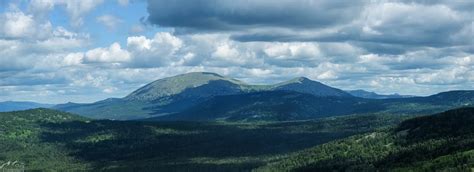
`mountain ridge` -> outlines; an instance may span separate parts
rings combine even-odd
[[[55,106],[54,104],[47,104],[34,102],[28,101],[3,101],[5,102],[0,102],[0,112],[14,111],[31,109],[38,108],[49,108]]]
[[[352,96],[339,89],[328,86],[316,81],[313,81],[307,78],[300,77],[284,82],[268,85],[253,85],[231,78],[225,77],[216,73],[206,72],[193,72],[164,78],[156,80],[144,86],[139,88],[123,98],[115,99],[109,102],[103,100],[94,103],[86,104],[80,104],[58,105],[54,108],[84,115],[93,118],[120,119],[137,119],[172,114],[181,112],[213,97],[263,91],[292,91],[327,97],[333,96],[352,97]],[[133,111],[125,111],[129,114],[121,114],[122,112],[115,109],[122,108],[122,106],[129,106]],[[101,117],[96,114],[103,114]]]
[[[463,106],[469,106],[474,104],[474,91],[454,91],[423,97],[417,97],[381,99],[371,99],[354,96],[340,89],[328,86],[320,82],[303,77],[298,77],[287,81],[269,85],[254,85],[213,73],[205,72],[194,72],[165,78],[154,81],[136,90],[123,98],[108,99],[88,104],[61,104],[53,108],[82,115],[86,117],[98,119],[135,120],[152,118],[157,119],[187,120],[191,119],[202,120],[240,120],[245,121],[250,120],[293,120],[317,118],[335,115],[346,115],[356,113],[428,114]]]
[[[356,89],[358,90],[345,90],[345,91],[353,96],[357,97],[373,99],[383,99],[400,98],[406,98],[415,97],[417,96],[407,95],[401,95],[397,93],[392,94],[388,94],[384,95],[385,94],[379,94],[375,92],[368,91],[360,89]]]

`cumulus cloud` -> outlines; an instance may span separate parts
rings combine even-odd
[[[135,36],[127,38],[127,48],[133,56],[133,61],[131,65],[135,67],[154,67],[166,65],[170,65],[171,61],[177,58],[174,54],[183,46],[183,41],[167,32],[157,32],[153,38],[149,39],[143,36]]]
[[[13,39],[44,39],[50,36],[52,30],[52,26],[50,22],[39,22],[35,20],[31,14],[26,14],[21,11],[17,9],[12,9],[0,15],[0,23],[3,23],[0,27],[0,38]]]
[[[79,27],[84,23],[83,19],[85,14],[91,11],[96,7],[104,2],[103,0],[74,0],[70,1],[60,0],[32,0],[29,4],[29,10],[40,17],[44,17],[51,10],[56,6],[63,6],[66,11],[69,15],[70,20],[70,24],[75,27]]]
[[[125,62],[130,61],[130,54],[127,50],[122,49],[119,43],[114,43],[107,48],[97,48],[90,50],[85,53],[85,62],[92,62],[90,63],[99,62],[105,62],[109,63],[120,62]]]
[[[464,6],[473,6],[472,3],[437,1],[424,1],[420,3],[416,1],[350,1],[352,3],[328,1],[305,1],[297,3],[290,1],[254,1],[246,3],[240,3],[236,1],[221,1],[203,0],[198,3],[180,3],[176,1],[161,0],[155,1],[150,0],[148,6],[149,17],[147,21],[160,26],[174,27],[183,33],[194,32],[230,32],[232,38],[239,41],[261,41],[270,42],[274,41],[293,42],[305,41],[334,42],[351,41],[353,45],[363,48],[374,53],[399,54],[404,53],[410,47],[435,47],[466,46],[472,43],[472,11]]]
[[[319,48],[317,44],[305,43],[278,43],[275,45],[269,45],[264,51],[267,56],[279,59],[291,59],[298,58],[311,60],[320,56]]]
[[[474,3],[467,1],[449,1],[445,0],[425,1],[399,0],[377,1],[354,1],[348,2],[307,0],[296,3],[290,0],[272,1],[255,0],[249,2],[201,0],[191,3],[181,1],[149,0],[147,9],[149,14],[145,22],[135,25],[125,18],[121,19],[102,13],[87,16],[112,29],[124,22],[129,28],[129,37],[118,37],[110,44],[92,43],[88,33],[82,33],[85,17],[104,1],[31,0],[24,10],[11,6],[0,13],[0,101],[13,98],[64,102],[65,98],[70,101],[88,102],[109,97],[120,97],[147,83],[157,79],[187,72],[202,71],[214,72],[257,84],[277,83],[295,77],[304,76],[343,89],[365,89],[382,93],[394,93],[425,95],[452,89],[474,89],[473,7]],[[56,22],[49,22],[49,12],[58,7],[69,17],[68,26],[55,26]],[[130,1],[117,0],[113,5],[131,6]]]

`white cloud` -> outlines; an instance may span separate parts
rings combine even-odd
[[[3,32],[5,36],[10,37],[18,38],[19,37],[24,37],[32,35],[34,31],[30,29],[34,28],[35,23],[33,19],[32,15],[26,15],[20,11],[16,11],[18,12],[6,13],[4,14],[4,18],[1,23],[4,23],[3,28]]]
[[[91,11],[96,7],[104,2],[104,0],[32,0],[28,6],[29,11],[30,11],[41,18],[45,16],[56,6],[63,6],[68,14],[70,19],[70,24],[75,27],[79,27],[84,23],[83,19],[85,15]]]
[[[260,25],[257,20],[249,20],[233,14],[235,24],[243,27],[229,28],[213,28],[215,25],[198,26],[194,29],[205,32],[190,32],[179,27],[169,28],[173,32],[159,32],[150,37],[141,35],[149,33],[145,27],[154,27],[141,24],[135,25],[129,23],[129,35],[125,43],[119,44],[120,40],[110,45],[93,46],[88,33],[81,33],[86,18],[103,0],[95,1],[34,0],[22,11],[16,8],[6,9],[0,16],[0,101],[10,98],[23,99],[34,97],[35,100],[64,101],[65,97],[71,101],[91,101],[111,97],[121,97],[140,86],[156,79],[194,71],[210,71],[237,78],[252,83],[274,83],[296,77],[305,76],[342,89],[366,89],[383,93],[419,94],[424,95],[452,89],[474,89],[474,58],[472,54],[472,30],[474,26],[472,19],[472,3],[461,3],[453,5],[446,1],[436,3],[404,1],[366,1],[347,13],[339,13],[337,4],[330,3],[331,11],[337,13],[322,16],[338,16],[343,20],[337,21],[328,21],[335,19],[320,17],[313,19],[310,14],[319,14],[319,11],[303,6],[283,5],[293,11],[297,10],[298,14],[289,16],[304,16],[281,21],[261,10],[256,10],[261,14],[264,26]],[[58,7],[68,15],[73,29],[52,25],[58,23],[49,21],[49,12]],[[111,28],[117,27],[121,20],[113,16],[88,16]],[[194,24],[192,20],[184,21],[166,17],[162,19],[181,24]],[[229,27],[233,27],[225,18],[217,18]],[[243,5],[238,8],[254,11],[252,6]],[[119,5],[126,5],[130,2],[118,0]],[[259,7],[263,9],[267,3],[262,1]],[[285,17],[286,13],[272,12]],[[167,11],[177,15],[176,11]],[[257,42],[239,42],[257,40]],[[309,11],[298,11],[301,8]],[[196,25],[188,25],[188,29]]]
[[[103,3],[103,0],[73,0],[69,1],[59,1],[59,3],[66,5],[66,9],[70,16],[71,24],[72,25],[78,27],[76,26],[81,26],[83,23],[83,15],[89,12],[97,6]]]
[[[171,61],[177,61],[178,59],[174,56],[177,51],[183,46],[183,41],[167,32],[158,32],[151,40],[143,36],[138,36],[128,37],[127,42],[127,47],[128,51],[133,55],[133,60],[131,65],[135,67],[154,67],[158,66],[169,65]]]
[[[4,23],[0,27],[0,38],[5,37],[3,38],[16,39],[45,39],[49,37],[51,33],[52,29],[52,24],[48,21],[40,22],[36,21],[32,14],[26,14],[21,11],[17,9],[12,9],[0,15],[0,23]]]
[[[82,64],[84,56],[84,54],[82,53],[70,53],[66,55],[63,60],[63,64],[69,66],[73,66]]]
[[[107,48],[97,48],[90,50],[85,53],[85,62],[92,62],[90,63],[98,62],[113,63],[122,62],[126,62],[130,61],[130,54],[128,51],[121,48],[120,44],[115,42]]]
[[[301,61],[310,60],[314,60],[321,56],[321,53],[317,44],[315,43],[268,43],[268,44],[264,50],[263,50],[267,56],[278,59],[286,59],[303,60]]]

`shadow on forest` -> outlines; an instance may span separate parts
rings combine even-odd
[[[45,123],[41,125],[45,130],[41,137],[42,141],[52,143],[60,143],[70,150],[73,157],[91,163],[97,170],[114,166],[113,170],[130,169],[143,171],[149,169],[172,169],[183,170],[192,169],[215,170],[234,169],[247,170],[263,164],[265,162],[257,157],[293,152],[354,134],[353,131],[340,130],[342,132],[318,132],[318,129],[293,127],[289,125],[265,125],[206,123],[184,122],[156,122],[99,120],[90,122],[76,121],[60,123]],[[217,164],[212,161],[227,159],[227,161]],[[204,163],[199,158],[211,158]]]

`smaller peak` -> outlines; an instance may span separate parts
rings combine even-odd
[[[294,82],[304,82],[313,81],[308,78],[304,77],[298,77],[296,78],[295,78],[289,81]]]
[[[316,81],[314,81],[305,77],[296,77],[298,78],[294,78],[290,80],[276,84],[276,86],[279,86],[289,84],[305,84],[320,83]]]

